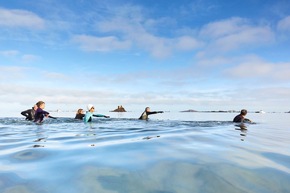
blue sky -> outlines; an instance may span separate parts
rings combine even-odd
[[[85,107],[88,103],[94,104],[99,111],[109,111],[122,104],[128,110],[141,111],[148,105],[152,109],[176,111],[189,109],[204,110],[239,110],[244,107],[249,110],[282,111],[290,111],[290,2],[286,0],[235,0],[231,1],[213,0],[185,0],[173,1],[133,0],[129,1],[115,0],[104,1],[94,0],[26,0],[14,0],[8,1],[0,0],[0,104],[2,113],[8,111],[20,111],[28,108],[39,100],[45,101],[48,109],[74,110]]]

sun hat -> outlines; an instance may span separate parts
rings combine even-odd
[[[91,104],[88,104],[87,107],[88,111],[89,110],[93,107],[95,107]]]

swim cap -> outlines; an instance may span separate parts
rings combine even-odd
[[[93,107],[95,107],[91,104],[88,104],[87,107],[88,111],[89,110]]]

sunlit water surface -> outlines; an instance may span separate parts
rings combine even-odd
[[[90,193],[94,192],[103,193],[162,193],[229,192],[233,193],[252,192],[268,193],[279,192],[290,192],[290,114],[283,113],[273,114],[249,114],[248,117],[254,120],[256,124],[245,125],[242,129],[231,121],[235,114],[227,113],[168,113],[152,115],[149,121],[136,120],[137,115],[131,113],[111,114],[111,119],[95,118],[91,124],[85,124],[72,118],[46,119],[44,123],[40,125],[26,121],[21,118],[0,118],[0,192],[7,193]]]

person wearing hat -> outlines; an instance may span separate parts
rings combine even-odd
[[[236,116],[233,120],[233,122],[239,123],[242,122],[253,122],[249,119],[245,118],[245,117],[247,114],[247,110],[246,109],[242,109],[239,115]]]
[[[93,115],[95,117],[101,117],[110,118],[110,116],[108,116],[100,114],[94,114],[95,109],[93,105],[92,104],[88,104],[90,105],[87,105],[87,108],[88,110],[85,115],[83,120],[84,120],[85,123],[93,121],[92,120]]]

